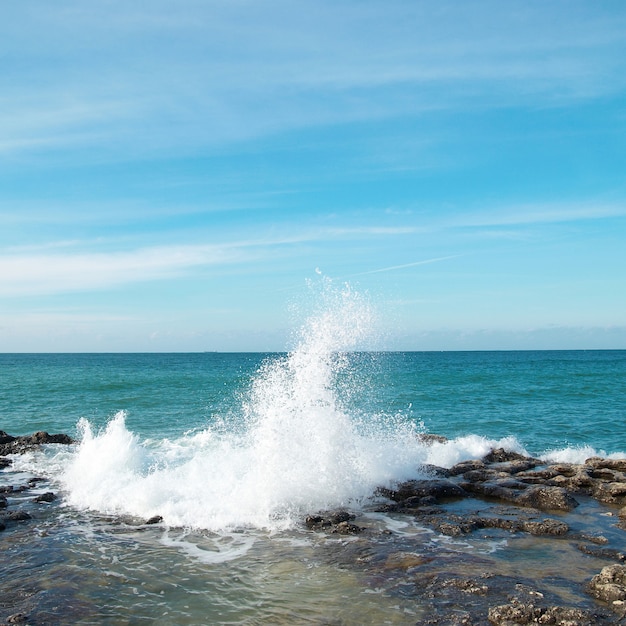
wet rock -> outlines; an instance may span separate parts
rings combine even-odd
[[[40,495],[34,498],[33,501],[39,503],[45,502],[46,503],[50,503],[56,500],[56,495],[52,492],[47,492],[45,493]]]
[[[350,528],[348,523],[356,517],[347,511],[343,510],[339,510],[313,515],[308,515],[305,519],[305,523],[306,527],[313,530],[332,529],[332,532],[337,532],[341,534],[354,534]],[[363,529],[359,528],[359,532]]]
[[[1,430],[0,431],[0,445],[8,443],[10,443],[15,440],[15,437],[8,435],[5,431]]]
[[[564,522],[552,519],[545,519],[541,521],[518,521],[515,528],[533,535],[539,535],[562,536],[568,533],[570,527]]]
[[[8,459],[5,458],[0,456],[0,469],[6,468],[12,465],[12,460]]]
[[[569,532],[569,526],[563,522],[548,518],[540,521],[471,515],[463,516],[449,514],[444,517],[435,517],[429,520],[422,520],[443,534],[449,536],[462,536],[473,532],[477,530],[489,528],[507,530],[513,532],[525,532],[533,535],[562,536]]]
[[[626,482],[599,482],[593,486],[591,495],[601,502],[612,504],[622,504],[626,503]]]
[[[7,508],[8,504],[6,497],[0,495],[0,509],[2,509]]]
[[[336,534],[349,535],[355,535],[361,533],[364,529],[358,526],[347,521],[342,521],[337,524],[333,527],[331,532]]]
[[[473,470],[481,470],[486,467],[485,463],[481,460],[469,460],[458,463],[448,470],[448,476],[456,476],[461,475]]]
[[[494,463],[501,463],[513,461],[526,461],[530,458],[521,454],[503,449],[503,448],[492,449],[482,460],[487,464]],[[537,464],[542,463],[537,460]]]
[[[7,435],[4,431],[0,431],[0,457],[11,454],[22,453],[37,447],[43,444],[61,444],[68,445],[74,443],[74,440],[66,434],[52,434],[42,431],[36,432],[31,435],[14,437]]]
[[[4,521],[24,521],[32,519],[32,517],[29,513],[22,511],[12,511],[4,514]]]
[[[564,488],[549,486],[532,485],[522,492],[515,500],[518,505],[535,508],[548,511],[551,510],[570,511],[577,507],[578,503]]]
[[[615,602],[622,602],[626,601],[626,566],[618,564],[613,564],[603,568],[600,573],[593,577],[587,586],[588,593],[598,599],[608,603],[613,607]]]
[[[626,554],[617,550],[599,547],[595,545],[579,544],[576,547],[583,553],[597,558],[601,558],[613,561],[626,561]]]
[[[158,524],[162,522],[163,522],[163,517],[159,515],[156,515],[151,517],[144,523],[147,525],[151,525]]]
[[[552,624],[560,626],[592,626],[597,624],[596,616],[580,609],[557,606],[547,607],[541,607],[531,603],[523,603],[513,598],[510,604],[501,605],[489,608],[488,615],[489,622],[498,626],[505,626],[539,624]]]
[[[423,480],[412,480],[399,484],[396,489],[380,489],[379,494],[397,502],[402,502],[415,497],[420,498],[431,497],[437,500],[459,498],[467,497],[468,494],[458,484],[446,479],[425,479]]]

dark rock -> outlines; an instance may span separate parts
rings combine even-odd
[[[613,561],[626,561],[626,554],[613,549],[603,548],[594,545],[578,544],[577,547],[580,551],[593,557],[607,559]]]
[[[5,456],[9,454],[23,453],[23,452],[37,447],[43,444],[63,444],[68,445],[74,443],[74,440],[66,434],[51,434],[41,431],[25,436],[13,437],[3,432],[5,431],[0,431],[0,456]]]
[[[314,530],[330,529],[333,528],[332,532],[336,532],[344,534],[353,534],[349,527],[348,521],[354,520],[355,516],[347,511],[340,510],[336,511],[324,512],[323,514],[309,515],[305,518],[305,524],[307,528]],[[359,528],[358,532],[363,530]]]
[[[163,517],[159,515],[156,515],[151,517],[144,523],[147,525],[151,525],[158,524],[162,522],[163,522]]]
[[[5,431],[1,430],[0,431],[0,445],[3,444],[10,443],[15,440],[15,437],[8,435]]]
[[[6,521],[24,521],[32,519],[32,517],[29,513],[22,511],[12,511],[5,514],[4,519]]]
[[[487,468],[481,468],[483,469],[469,470],[463,474],[463,479],[472,483],[482,483],[490,481],[511,480],[511,476],[505,472],[501,472],[495,469]]]
[[[495,464],[491,466],[498,471],[510,474],[516,474],[520,472],[535,468],[538,462],[532,459],[519,459]]]
[[[46,492],[46,493],[40,495],[34,498],[34,502],[38,502],[39,503],[44,502],[48,503],[52,502],[56,499],[56,495],[54,493],[50,492]]]
[[[469,460],[458,463],[448,470],[448,476],[452,477],[460,475],[473,470],[483,470],[486,466],[484,462],[480,460]]]
[[[501,463],[513,461],[526,461],[530,458],[521,454],[503,449],[502,447],[497,449],[494,449],[482,459],[486,464],[495,463]],[[540,464],[539,460],[536,464]]]
[[[12,465],[12,461],[11,459],[7,459],[3,457],[0,456],[0,469],[2,469],[8,467]]]
[[[0,509],[2,509],[7,508],[8,504],[6,497],[0,495]]]
[[[380,489],[379,493],[397,502],[403,502],[410,498],[416,497],[420,498],[431,497],[437,500],[467,497],[467,493],[458,485],[446,479],[425,479],[423,480],[412,480],[399,484],[396,489]]]
[[[463,516],[447,514],[445,518],[439,517],[423,520],[441,533],[448,536],[462,536],[480,529],[494,528],[516,532],[524,532],[534,535],[564,536],[569,530],[569,526],[563,522],[548,518],[541,521],[510,519],[499,517],[490,517],[473,515]]]

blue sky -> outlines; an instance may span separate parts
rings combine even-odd
[[[112,351],[281,350],[288,346],[294,306],[310,297],[306,282],[323,276],[368,294],[379,315],[379,338],[372,347],[394,349],[626,348],[626,4],[620,1],[324,1],[154,0],[149,3],[30,0],[4,4],[0,24],[0,351]]]

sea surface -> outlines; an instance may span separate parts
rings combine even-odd
[[[9,507],[27,507],[34,519],[0,532],[0,620],[19,610],[32,617],[32,623],[130,624],[409,624],[425,617],[418,601],[366,567],[360,539],[311,533],[302,524],[306,514],[344,507],[356,512],[376,531],[409,543],[413,552],[481,555],[486,549],[466,543],[453,549],[449,540],[404,519],[373,512],[376,488],[423,475],[426,464],[449,466],[501,447],[550,460],[581,462],[592,455],[626,457],[626,351],[368,352],[359,350],[363,316],[360,303],[349,302],[306,319],[293,349],[284,353],[94,354],[0,354],[0,429],[16,436],[40,431],[71,434],[79,442],[72,446],[51,445],[38,452],[13,457],[14,465],[0,473],[0,485],[19,485],[36,475],[47,480],[25,493],[55,492],[55,502],[35,505],[23,494],[9,497]],[[502,538],[488,545],[503,563],[531,558],[533,547]],[[449,441],[426,445],[419,434],[444,435]],[[153,515],[163,518],[159,524],[144,524]],[[385,548],[388,557],[400,544]]]

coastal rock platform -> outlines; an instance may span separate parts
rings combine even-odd
[[[315,552],[329,564],[356,574],[365,589],[395,598],[406,609],[406,623],[421,626],[507,626],[531,624],[553,624],[559,626],[626,625],[626,460],[591,458],[580,464],[550,463],[497,448],[483,458],[469,460],[449,468],[423,467],[423,477],[378,489],[370,504],[355,510],[312,511],[302,518],[300,533],[306,533],[315,543]],[[14,560],[4,565],[3,592],[0,596],[0,623],[45,623],[54,610],[46,606],[51,592],[26,591],[17,583],[20,546],[39,541],[60,500],[48,479],[33,476],[18,484],[0,484],[0,539]],[[10,456],[47,444],[71,444],[69,436],[40,433],[25,437],[12,437],[0,430],[0,460],[7,460],[4,478],[11,480]],[[164,519],[157,516],[146,520],[124,520],[124,525],[136,525],[137,533],[158,533]],[[73,606],[81,607],[75,597]]]

